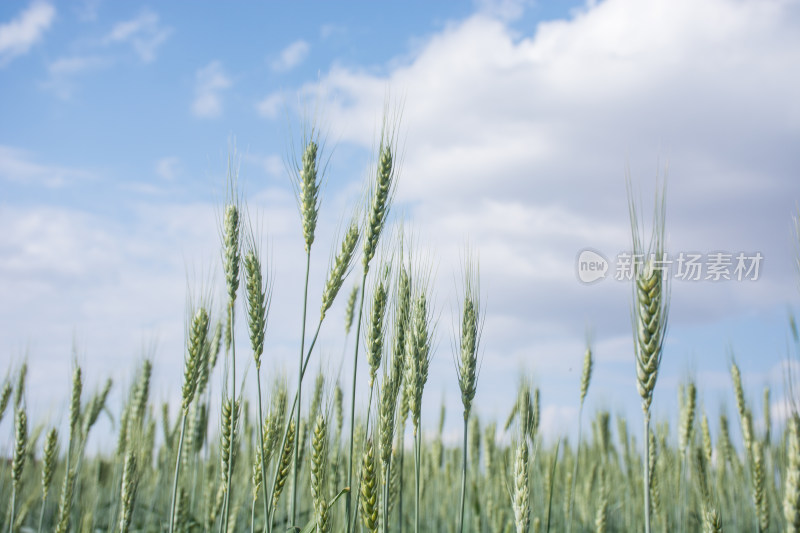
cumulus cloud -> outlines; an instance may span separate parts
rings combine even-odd
[[[76,208],[36,206],[0,208],[0,251],[0,298],[5,303],[0,310],[0,338],[8,340],[6,348],[13,352],[14,345],[29,349],[37,364],[31,364],[31,397],[37,399],[34,410],[56,405],[68,395],[69,382],[52,376],[68,376],[72,359],[70,349],[77,337],[80,363],[91,368],[90,384],[111,377],[124,388],[145,343],[155,343],[154,394],[163,399],[174,399],[179,390],[172,386],[182,373],[182,358],[164,356],[182,352],[186,292],[221,286],[218,233],[218,206],[210,200],[189,204],[162,202],[152,205],[126,200],[124,222],[111,213],[98,214]],[[295,320],[303,310],[295,295],[302,290],[302,273],[295,267],[303,257],[300,223],[293,196],[279,188],[248,197],[248,213],[264,232],[263,236],[280,254],[267,256],[270,274],[281,282],[274,287],[273,302],[280,311],[269,316],[270,356],[266,362],[272,369],[287,368],[294,361],[296,333]],[[331,208],[322,215],[316,248],[328,251],[336,224]],[[343,319],[338,305],[329,318],[337,324],[333,335],[324,329],[320,336],[320,346],[340,346],[338,333]],[[325,280],[327,266],[323,260],[312,266],[312,291],[320,293],[316,280]],[[242,329],[238,341],[247,344],[246,330]]]
[[[669,163],[667,211],[669,251],[762,252],[765,266],[758,283],[673,282],[671,323],[674,331],[786,305],[786,287],[795,287],[790,234],[791,216],[800,193],[796,172],[800,160],[794,147],[800,140],[800,73],[792,66],[800,63],[800,7],[797,3],[717,0],[711,2],[610,0],[585,5],[567,18],[545,22],[524,33],[510,24],[490,10],[510,4],[493,2],[465,20],[449,24],[400,61],[389,61],[387,71],[335,65],[318,81],[301,87],[303,95],[323,101],[326,115],[343,140],[372,150],[388,87],[403,100],[402,172],[396,196],[437,255],[442,287],[451,284],[451,272],[458,271],[459,246],[468,238],[480,250],[493,321],[487,322],[486,338],[503,344],[492,364],[515,370],[520,364],[553,370],[552,379],[573,379],[582,351],[570,339],[581,338],[588,323],[601,340],[630,338],[630,285],[610,279],[589,288],[577,282],[574,263],[581,248],[592,247],[612,257],[631,246],[624,174],[629,167],[635,194],[648,214],[656,176]],[[689,364],[692,347],[679,343],[672,360]],[[270,117],[276,96],[264,100],[262,114]]]
[[[311,46],[305,41],[299,40],[292,43],[282,50],[277,58],[272,63],[272,68],[277,71],[287,71],[297,66],[304,61],[308,54]]]
[[[481,254],[482,287],[488,295],[482,371],[476,405],[510,406],[515,394],[508,377],[521,370],[532,373],[542,389],[544,432],[562,432],[560,421],[574,420],[586,325],[595,332],[597,361],[589,402],[600,396],[609,408],[639,405],[632,367],[629,284],[610,280],[589,287],[579,284],[574,270],[577,251],[588,246],[610,255],[630,247],[624,176],[627,164],[648,211],[653,178],[669,159],[668,226],[670,250],[761,251],[766,267],[758,283],[673,283],[670,337],[657,395],[670,394],[692,354],[691,339],[677,337],[685,330],[783,305],[788,287],[795,288],[789,240],[790,215],[800,194],[797,178],[800,113],[796,96],[800,91],[800,36],[798,4],[774,1],[607,0],[522,32],[509,23],[517,3],[494,2],[473,16],[447,25],[401,61],[391,60],[385,70],[334,66],[317,82],[301,87],[302,96],[318,98],[338,141],[372,150],[388,86],[404,100],[397,207],[412,222],[418,244],[434,253],[440,340],[430,379],[431,387],[455,387],[449,349],[453,279],[466,238]],[[293,196],[274,189],[253,201],[269,207],[271,244],[278,259],[273,331],[290,346],[292,291],[302,286],[291,266],[303,260]],[[202,118],[220,115],[222,94],[232,83],[218,61],[198,70],[193,112]],[[196,217],[211,216],[203,210],[167,216],[158,210],[141,215],[171,236],[170,245],[158,246],[159,253],[172,254],[169,246],[192,238]],[[729,331],[720,326],[718,360],[697,359],[705,383],[723,389]],[[276,117],[286,98],[275,92],[257,104],[263,117]],[[268,156],[243,161],[270,171],[278,162]],[[138,245],[163,233],[138,229]],[[169,275],[172,285],[184,277],[183,264]],[[109,243],[130,233],[127,228],[99,241]],[[28,155],[16,153],[14,160],[40,166]],[[4,255],[24,264],[26,254]],[[324,280],[324,265],[310,279]],[[123,275],[146,279],[123,268]],[[335,219],[319,228],[337,227]],[[213,251],[215,242],[203,241]]]
[[[580,10],[571,19],[540,23],[533,33],[521,36],[499,19],[478,14],[433,35],[417,55],[384,75],[336,66],[319,82],[302,89],[327,101],[326,111],[345,139],[371,148],[387,86],[395,89],[404,99],[403,127],[408,131],[398,198],[413,205],[417,214],[438,231],[433,236],[445,243],[464,225],[484,243],[506,247],[513,255],[505,264],[518,269],[511,277],[535,292],[549,288],[530,285],[523,265],[545,277],[550,256],[565,285],[575,282],[571,266],[582,243],[613,254],[629,247],[624,177],[626,163],[632,168],[634,183],[651,183],[661,163],[670,162],[668,209],[681,209],[681,216],[668,219],[672,246],[701,249],[764,250],[775,266],[786,253],[784,236],[771,237],[776,228],[786,228],[800,188],[792,170],[799,161],[790,146],[797,142],[800,112],[794,95],[800,87],[800,74],[789,66],[800,60],[800,36],[791,21],[797,19],[798,5],[775,2],[663,2],[645,5],[627,0],[609,0]],[[753,294],[740,287],[724,298],[740,298],[739,306],[783,298],[768,279]],[[710,293],[695,291],[697,304]],[[792,275],[787,267],[779,275]]]
[[[222,112],[222,92],[232,86],[232,81],[226,74],[220,61],[213,61],[197,71],[195,77],[195,96],[192,106],[192,111],[194,115],[200,118],[214,118],[220,116]]]
[[[27,53],[42,37],[52,24],[56,14],[56,10],[51,4],[42,2],[34,2],[15,18],[8,22],[0,24],[0,67],[4,66],[14,58]]]
[[[0,145],[0,180],[32,186],[43,186],[47,188],[58,188],[70,185],[78,181],[93,179],[93,174],[85,170],[66,167],[38,162],[32,153],[15,147]]]
[[[107,43],[125,43],[131,46],[142,62],[147,63],[152,62],[156,57],[158,49],[167,39],[173,30],[161,24],[159,14],[146,9],[133,19],[117,23],[106,37]]]
[[[271,178],[283,177],[285,173],[285,166],[281,157],[275,154],[265,155],[261,155],[248,153],[243,156],[245,160],[254,164],[258,168],[267,174]]]
[[[281,107],[286,103],[285,95],[280,92],[275,92],[265,97],[256,104],[256,110],[262,117],[272,119],[276,118],[279,114]]]
[[[52,75],[72,75],[96,68],[104,66],[108,64],[108,60],[97,56],[75,56],[59,58],[48,65],[48,72]]]

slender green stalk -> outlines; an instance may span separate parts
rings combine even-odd
[[[421,478],[421,428],[415,428],[414,435],[415,439],[414,445],[415,457],[415,533],[419,533],[420,527],[420,500]]]
[[[369,311],[369,326],[366,336],[366,345],[367,359],[369,366],[369,391],[364,436],[369,435],[371,416],[371,408],[376,378],[382,357],[385,331],[384,323],[385,313],[388,298],[387,287],[390,270],[389,265],[383,264],[381,268],[382,274],[377,283]],[[358,509],[361,492],[359,487],[355,492],[356,499],[354,506]],[[356,481],[360,484],[360,479]]]
[[[587,342],[587,347],[585,352],[581,385],[580,404],[578,422],[578,433],[575,464],[573,470],[572,483],[569,490],[568,501],[568,507],[570,511],[567,531],[570,532],[572,528],[572,523],[574,515],[574,510],[573,501],[579,468],[581,450],[582,428],[582,414],[586,397],[590,383],[593,366],[593,361],[592,352],[589,339]]]
[[[327,281],[323,293],[319,319],[316,330],[301,365],[299,376],[299,382],[304,377],[312,353],[317,341],[321,327],[327,312],[332,305],[349,271],[352,262],[354,250],[360,239],[359,229],[354,217],[343,239],[339,252],[331,264]],[[281,440],[281,446],[277,449],[283,449],[286,443],[290,422],[294,415],[294,410],[299,404],[299,387],[295,395],[285,426]],[[278,479],[278,470],[276,469],[270,492],[273,493]],[[270,516],[274,515],[274,507],[270,512]]]
[[[355,424],[355,402],[357,379],[357,372],[360,331],[363,313],[364,297],[366,291],[362,289],[360,300],[358,316],[356,326],[355,342],[351,398],[350,425],[349,451],[348,468],[348,479],[347,486],[352,488],[353,478],[353,464]],[[351,506],[351,490],[345,496],[347,533],[351,531],[351,524],[353,517]],[[369,268],[365,267],[360,286],[365,288],[368,269]]]
[[[649,467],[650,441],[650,416],[649,412],[645,412],[644,419],[644,428],[643,439],[644,445],[643,464],[644,482],[643,480],[644,494],[644,508],[645,532],[650,533],[650,511],[651,507],[650,488],[650,477],[652,474]]]
[[[266,479],[267,466],[265,452],[265,446],[263,432],[262,428],[263,428],[262,397],[260,378],[260,372],[257,368],[257,379],[258,401],[259,406],[258,410],[259,420],[259,425],[258,430],[260,443],[260,453],[259,453],[261,465],[262,479]],[[265,482],[264,484],[262,480],[263,488],[262,486],[264,511],[264,520],[267,520],[269,508],[268,507],[268,496],[266,492]]]
[[[169,533],[173,533],[174,531],[176,505],[179,482],[179,477],[181,462],[181,455],[184,439],[186,424],[186,415],[185,411],[182,415],[181,429],[177,453],[175,471],[173,479],[173,489],[171,499],[169,526]]]
[[[230,356],[231,379],[230,386],[230,393],[234,409],[237,404],[236,387],[235,315],[235,303],[240,280],[239,278],[241,261],[241,227],[239,201],[236,189],[237,171],[234,167],[235,161],[235,154],[230,154],[228,161],[228,188],[226,205],[222,223],[222,260],[225,277],[227,297],[226,318],[227,322],[226,341],[226,355]],[[231,481],[234,448],[232,445],[229,451],[227,480],[225,493],[223,518],[221,524],[222,531],[227,531],[230,507]]]
[[[644,469],[643,483],[645,532],[650,533],[651,528],[650,505],[650,485],[649,456],[650,407],[661,361],[663,344],[667,326],[669,302],[669,276],[665,274],[663,263],[665,256],[665,196],[663,191],[656,195],[652,236],[646,249],[643,244],[636,207],[632,197],[630,179],[628,179],[629,206],[633,251],[633,329],[638,391],[641,395],[644,418]]]
[[[25,410],[18,406],[15,424],[15,445],[11,472],[12,476],[12,486],[11,509],[9,521],[9,533],[13,533],[14,525],[15,502],[20,485],[22,481],[22,477],[26,456],[26,449],[28,437],[27,432],[27,419]]]
[[[233,335],[235,318],[234,307],[234,300],[231,300],[228,307],[229,324],[230,332],[231,388],[231,399],[234,411],[233,417],[234,423],[232,429],[231,439],[232,443],[228,451],[226,485],[223,517],[221,523],[223,531],[227,531],[227,527],[229,522],[230,502],[230,496],[232,488],[231,480],[233,471],[234,453],[234,445],[236,429],[236,414],[235,412],[237,403],[236,394],[236,363],[235,340]]]
[[[258,399],[258,407],[259,460],[262,481],[267,471],[266,455],[263,431],[263,409],[262,390],[260,378],[261,358],[263,354],[267,316],[271,298],[271,286],[269,282],[264,283],[258,245],[251,225],[247,237],[247,249],[244,257],[246,294],[245,303],[251,343],[256,370],[256,376]],[[268,497],[264,489],[263,496],[264,516],[266,521],[268,515]],[[255,511],[255,500],[252,512],[254,521]]]
[[[458,378],[464,412],[464,439],[462,469],[462,481],[460,501],[459,526],[458,532],[463,533],[466,494],[468,421],[477,387],[478,371],[477,359],[482,327],[482,310],[480,305],[479,284],[479,267],[476,259],[471,257],[468,248],[466,252],[467,257],[464,272],[464,297],[461,311],[462,317],[459,335],[459,355],[455,362],[458,373]]]
[[[389,518],[390,520],[389,511],[390,488],[391,472],[391,460],[386,466],[384,470],[384,477],[383,481],[384,485],[383,490],[383,508],[381,526],[383,533],[388,533],[389,529]]]
[[[209,321],[209,317],[205,307],[201,306],[193,314],[187,329],[187,355],[185,359],[184,382],[182,389],[182,414],[179,444],[177,452],[171,504],[169,532],[173,533],[174,526],[176,502],[181,464],[181,456],[185,433],[187,416],[196,392],[198,375],[202,356],[207,340]]]
[[[63,482],[59,504],[56,531],[58,533],[65,533],[68,529],[71,510],[73,491],[73,486],[76,474],[75,470],[71,465],[71,459],[73,447],[77,444],[76,441],[78,425],[80,420],[80,400],[82,389],[82,375],[80,367],[76,365],[73,372],[72,387],[70,403],[70,415],[69,426],[70,430],[69,439],[66,451],[66,457],[65,474]]]
[[[464,418],[463,437],[462,460],[462,470],[461,489],[460,500],[459,523],[458,531],[463,533],[464,525],[465,502],[466,496],[467,459],[467,452],[468,448],[467,444],[468,436],[468,420],[466,416]]]
[[[255,517],[256,499],[254,499],[251,504],[251,519],[250,521],[251,527],[250,529],[251,533],[255,533]]]
[[[370,193],[370,203],[368,208],[363,248],[362,262],[363,266],[362,287],[359,309],[353,367],[353,377],[351,401],[350,434],[350,448],[348,464],[348,487],[352,488],[353,476],[353,454],[355,410],[355,397],[357,381],[357,374],[359,339],[363,310],[366,281],[370,263],[374,256],[389,213],[396,184],[396,168],[394,164],[396,145],[395,133],[385,117],[378,150],[378,164],[374,182],[371,186]],[[351,495],[352,491],[348,491],[346,498],[347,533],[352,529],[351,523],[353,517]]]
[[[48,434],[45,443],[43,455],[42,478],[42,502],[37,531],[41,533],[45,509],[49,490],[55,470],[58,447],[58,436],[56,428],[52,428]]]
[[[555,475],[561,440],[559,439],[556,444],[550,474],[550,480],[548,490],[548,501],[545,531],[549,532],[550,528],[552,504]]]
[[[281,445],[276,449],[283,450],[289,437],[291,423],[294,421],[294,413],[298,403],[298,395],[296,390],[293,400],[291,407],[290,407],[281,439]],[[322,319],[320,319],[306,355],[301,371],[301,376],[304,376],[308,366],[309,361],[318,337],[322,324]],[[275,470],[270,490],[270,494],[274,494],[278,481],[279,473],[279,468]],[[275,509],[275,505],[270,505],[270,518],[268,521],[268,531],[271,531],[271,524]]]
[[[302,408],[302,388],[303,368],[305,349],[305,336],[307,309],[308,290],[311,254],[309,245],[307,249],[306,260],[306,268],[304,288],[303,306],[301,336],[301,342],[298,365],[298,377],[297,398],[298,408],[296,414],[296,427],[300,429],[300,420]],[[295,438],[295,445],[292,480],[291,519],[291,524],[294,525],[296,521],[296,515],[297,495],[299,467],[299,456],[300,438]]]

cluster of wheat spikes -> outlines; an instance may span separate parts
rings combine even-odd
[[[795,408],[784,427],[771,424],[769,387],[764,391],[761,421],[746,394],[740,367],[731,359],[730,371],[742,443],[733,443],[727,412],[720,412],[714,441],[709,413],[701,406],[698,386],[691,380],[679,389],[679,417],[672,431],[669,420],[652,421],[650,413],[666,329],[670,287],[657,262],[664,250],[664,198],[657,195],[652,237],[645,246],[633,200],[630,204],[634,253],[642,258],[633,271],[633,315],[636,379],[645,417],[640,444],[620,416],[613,433],[610,413],[601,410],[593,416],[590,439],[583,439],[582,418],[594,366],[591,337],[587,339],[579,391],[578,441],[574,448],[565,439],[547,446],[540,433],[540,391],[529,377],[521,380],[517,398],[501,431],[496,421],[480,421],[473,409],[479,377],[484,316],[477,253],[466,250],[452,353],[463,409],[463,439],[458,447],[445,443],[442,433],[446,411],[442,405],[437,432],[423,438],[422,417],[429,367],[437,342],[431,270],[402,231],[386,231],[398,173],[397,122],[387,118],[377,144],[376,165],[365,194],[366,203],[354,212],[331,256],[314,335],[306,336],[309,276],[325,163],[324,148],[317,129],[308,129],[292,169],[306,251],[306,271],[296,389],[286,379],[262,374],[262,364],[270,358],[267,325],[273,280],[258,233],[237,191],[235,157],[229,162],[228,191],[220,218],[221,256],[226,288],[222,311],[215,316],[209,288],[189,292],[186,309],[184,368],[178,417],[171,420],[169,404],[154,405],[150,397],[151,360],[144,360],[120,405],[109,405],[110,380],[87,398],[79,365],[74,366],[66,436],[52,425],[29,422],[25,399],[27,364],[10,373],[0,386],[0,422],[8,415],[12,429],[0,473],[0,532],[180,532],[417,532],[641,531],[800,531],[800,416]],[[356,262],[361,245],[360,278],[347,297],[343,351],[355,324],[352,393],[348,399],[340,385],[316,374],[310,402],[301,402],[304,379],[322,324]],[[239,290],[255,369],[256,406],[236,376],[235,320]],[[101,414],[108,413],[117,432],[116,449],[87,456],[86,443]],[[211,377],[222,360],[219,428],[210,427]],[[356,411],[357,386],[368,387],[368,404]],[[366,376],[357,374],[361,344],[366,356]],[[800,356],[800,336],[791,320],[793,341]],[[412,446],[405,446],[410,417]]]

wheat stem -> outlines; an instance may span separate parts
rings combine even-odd
[[[354,436],[355,424],[355,400],[357,380],[358,353],[360,344],[359,340],[363,311],[365,290],[361,290],[359,309],[356,325],[355,343],[353,363],[353,370],[351,400],[350,425],[349,451],[348,468],[348,478],[347,486],[352,488],[353,476]],[[351,531],[352,510],[351,503],[351,490],[346,495],[345,499],[346,513],[347,533]],[[365,265],[360,286],[365,288],[368,269]]]
[[[306,257],[306,268],[304,288],[300,351],[298,365],[298,383],[297,394],[298,408],[296,414],[296,426],[300,428],[300,419],[302,407],[301,400],[302,388],[303,368],[305,348],[305,338],[307,303],[311,253],[308,245]],[[295,439],[295,440],[295,446],[292,478],[293,478],[292,488],[291,511],[291,524],[294,525],[296,520],[296,514],[299,461],[300,438]]]

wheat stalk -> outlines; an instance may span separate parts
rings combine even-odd
[[[327,533],[331,527],[330,511],[328,507],[327,479],[328,473],[328,434],[327,423],[324,415],[320,412],[316,417],[311,446],[312,450],[310,474],[310,483],[316,527],[316,533]]]
[[[262,269],[259,246],[251,225],[246,240],[246,248],[244,256],[245,285],[246,291],[245,306],[252,352],[256,367],[256,373],[259,428],[263,428],[262,391],[260,376],[261,364],[261,358],[263,354],[265,333],[271,297],[271,283],[264,280]],[[263,430],[259,430],[259,476],[263,478],[263,473],[267,471],[266,453]],[[264,516],[266,520],[269,515],[268,503],[268,496],[265,489],[263,495]]]
[[[42,504],[40,512],[39,523],[37,531],[41,533],[47,498],[55,471],[58,449],[58,434],[56,428],[52,428],[47,435],[43,452],[42,471],[41,485],[42,487]]]
[[[800,417],[794,412],[787,425],[788,441],[786,450],[787,456],[787,462],[784,486],[783,510],[786,523],[786,533],[800,533]]]
[[[388,532],[390,493],[390,485],[392,473],[392,456],[395,425],[395,417],[397,410],[397,395],[400,384],[400,374],[389,375],[385,372],[379,392],[379,424],[378,428],[379,438],[379,454],[383,475],[383,512],[382,529],[384,533]]]
[[[320,169],[320,157],[319,132],[312,126],[310,132],[305,135],[304,141],[305,147],[299,163],[295,163],[295,167],[292,172],[294,186],[297,193],[303,231],[306,256],[306,269],[304,289],[302,322],[301,327],[301,338],[298,368],[298,405],[302,405],[301,401],[302,395],[303,366],[305,351],[305,336],[309,278],[311,255],[311,247],[314,241],[320,203],[319,194],[324,167]],[[291,525],[295,525],[297,497],[297,485],[299,465],[299,453],[300,439],[296,439],[292,473],[293,483],[290,513]],[[297,409],[295,425],[300,428],[300,408]]]
[[[362,258],[363,272],[360,286],[365,288],[371,260],[374,256],[382,233],[391,208],[392,199],[396,185],[397,167],[394,162],[397,146],[396,132],[397,120],[390,121],[385,113],[378,149],[378,165],[374,180],[370,186],[363,245],[363,254]],[[348,486],[353,487],[353,467],[355,416],[355,402],[359,343],[356,341],[354,350],[350,422],[350,441],[348,463]],[[349,491],[345,497],[347,533],[351,533],[353,520],[351,495]],[[365,290],[362,289],[356,326],[356,339],[359,339],[364,304]]]
[[[198,371],[207,338],[209,326],[209,317],[205,307],[199,306],[192,314],[187,330],[187,352],[184,363],[184,379],[182,389],[182,403],[181,428],[177,453],[172,495],[172,501],[170,517],[170,533],[174,532],[174,526],[176,519],[176,503],[181,462],[181,455],[186,429],[186,420],[189,413],[189,408],[196,391]]]
[[[521,435],[517,442],[515,456],[514,469],[513,490],[512,501],[514,513],[514,520],[515,528],[517,533],[528,533],[530,526],[530,498],[529,475],[529,453],[527,439],[524,435]]]
[[[378,504],[377,471],[375,461],[374,445],[373,441],[370,437],[366,442],[362,458],[360,482],[360,506],[362,522],[366,530],[372,533],[377,533],[378,529]]]
[[[766,470],[764,462],[764,451],[761,443],[757,440],[754,440],[752,447],[753,498],[757,516],[758,532],[765,532],[769,527],[769,513],[766,490]]]
[[[465,252],[467,257],[464,269],[463,303],[461,307],[461,322],[457,337],[459,341],[458,355],[455,360],[463,410],[463,433],[462,476],[459,521],[458,531],[463,533],[466,495],[468,422],[476,390],[479,371],[477,361],[481,336],[483,311],[481,307],[479,290],[480,284],[480,273],[477,258],[471,257],[469,249]]]
[[[242,230],[239,195],[237,191],[238,168],[236,155],[233,151],[228,157],[227,183],[225,207],[221,226],[222,254],[222,260],[228,298],[225,316],[226,326],[225,336],[226,356],[230,355],[230,395],[234,402],[238,402],[236,391],[236,357],[234,328],[235,330],[235,303],[240,280],[241,256],[242,248],[241,244]],[[231,472],[227,472],[228,484],[225,489],[225,501],[223,505],[223,519],[221,523],[223,529],[227,526],[229,515],[231,486],[230,485]],[[233,463],[233,457],[228,457],[229,468]]]
[[[578,437],[576,449],[576,457],[568,499],[569,517],[567,531],[571,531],[574,512],[573,507],[573,500],[578,473],[582,434],[582,415],[585,399],[588,393],[593,366],[593,356],[591,346],[591,338],[587,333],[586,350],[585,348],[581,381],[579,414],[578,419]]]
[[[133,450],[130,450],[126,455],[124,463],[120,500],[122,504],[119,521],[119,529],[121,533],[127,533],[130,527],[138,482],[136,478],[136,458]]]
[[[9,404],[11,396],[13,390],[10,382],[5,381],[2,389],[0,392],[0,422],[2,422],[5,412]]]
[[[669,278],[658,262],[665,258],[665,191],[656,194],[651,238],[645,248],[640,230],[640,223],[631,190],[630,178],[628,178],[628,191],[633,253],[633,285],[634,289],[633,320],[634,342],[637,376],[637,388],[642,400],[642,407],[644,415],[644,441],[645,445],[644,464],[644,516],[646,533],[650,533],[650,472],[647,464],[650,418],[650,408],[661,361],[663,344],[667,326],[669,302]]]
[[[11,513],[9,521],[9,533],[13,533],[15,504],[17,495],[20,491],[20,485],[22,481],[22,475],[25,463],[28,438],[27,429],[27,418],[25,409],[21,407],[17,407],[17,413],[15,421],[15,443],[11,471],[12,482]]]

